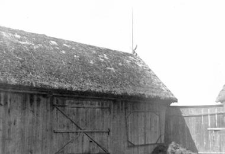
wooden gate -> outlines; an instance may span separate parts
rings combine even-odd
[[[109,145],[110,125],[110,121],[109,119],[110,115],[110,111],[109,102],[105,101],[98,102],[100,101],[72,99],[70,100],[62,98],[55,98],[54,103],[54,135],[55,147],[58,149],[55,149],[55,154],[80,154],[89,153],[87,154],[94,153],[109,153],[108,149]]]

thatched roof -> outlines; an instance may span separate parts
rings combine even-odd
[[[225,102],[225,84],[222,89],[219,93],[219,94],[216,99],[216,102]]]
[[[147,98],[158,98],[173,101],[178,101],[166,86],[165,86],[148,66],[138,57],[131,54],[113,50],[93,46],[55,38],[44,35],[37,34],[1,27],[0,28],[0,84],[20,85],[40,88],[55,89],[74,91],[91,92],[104,93],[116,95],[139,96]]]

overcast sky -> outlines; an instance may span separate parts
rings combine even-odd
[[[32,32],[44,34],[51,36],[79,42],[126,52],[131,52],[131,14],[133,7],[134,13],[134,45],[138,46],[136,50],[139,56],[143,59],[179,100],[179,105],[209,104],[213,104],[219,92],[225,83],[225,8],[225,0],[132,0],[43,0],[0,0],[0,25]]]

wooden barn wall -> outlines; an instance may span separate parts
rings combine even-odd
[[[1,139],[0,144],[1,154],[18,154],[51,153],[52,137],[53,137],[51,132],[52,126],[52,118],[50,110],[51,109],[50,104],[50,100],[46,97],[36,95],[32,94],[17,94],[13,93],[1,92],[0,95],[1,104],[0,109],[0,117],[1,121],[0,126],[1,127],[0,132]]]
[[[53,154],[57,152],[60,154],[85,153],[104,153],[108,152],[114,154],[139,154],[150,153],[156,145],[154,144],[164,142],[165,116],[166,107],[156,102],[146,103],[131,102],[118,100],[86,99],[52,96],[50,97],[46,95],[5,92],[0,92],[0,153],[5,154]]]
[[[211,130],[209,129],[216,128],[225,128],[225,113],[224,109],[222,105],[216,105],[212,106],[199,106],[181,107],[183,106],[177,107],[169,107],[166,118],[165,141],[166,143],[170,143],[174,141],[193,151],[200,153],[204,153],[219,152],[225,153],[225,131]]]

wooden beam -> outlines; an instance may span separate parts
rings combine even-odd
[[[225,154],[225,152],[197,152],[200,154]]]
[[[101,152],[97,153],[90,153],[93,154],[109,154],[111,153],[106,153]],[[65,154],[85,154],[83,153],[62,153]],[[55,152],[55,154],[56,154],[56,153]]]
[[[208,131],[225,131],[225,128],[207,128]]]
[[[215,115],[225,114],[225,112],[218,112],[214,113],[210,113],[196,114],[181,114],[183,115],[176,114],[172,114],[168,116],[173,116],[186,117],[193,117],[202,116]]]
[[[110,131],[111,130],[72,130],[58,129],[54,129],[54,133],[108,133],[109,135]]]
[[[80,106],[74,105],[60,104],[52,104],[55,106],[60,107],[73,108],[86,108],[99,109],[110,109],[110,107],[96,106]]]

